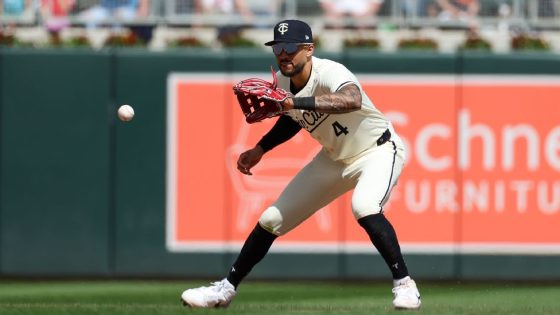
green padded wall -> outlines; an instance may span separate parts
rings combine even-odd
[[[63,51],[29,51],[7,50],[2,53],[1,68],[1,154],[0,209],[2,226],[0,230],[1,273],[6,274],[54,274],[77,274],[102,275],[110,273],[109,246],[111,240],[109,204],[110,187],[109,118],[108,105],[110,101],[110,56],[102,53]]]
[[[96,51],[3,49],[0,55],[0,276],[23,276],[218,277],[223,276],[236,255],[230,253],[212,254],[171,254],[165,248],[165,190],[167,77],[171,72],[192,73],[208,72],[229,76],[255,72],[266,72],[275,62],[271,53],[253,49],[229,50],[225,51],[182,49],[166,52],[125,49]],[[341,54],[327,53],[317,50],[316,55],[344,62],[354,72],[368,74],[560,74],[560,60],[553,54],[521,54],[503,55],[481,54],[440,55],[428,53],[387,54],[363,50],[348,50]],[[560,278],[557,256],[425,255],[406,255],[410,270],[419,278],[446,279],[533,279]],[[378,255],[309,254],[302,255],[271,253],[256,267],[250,278],[330,278],[341,279],[388,278],[386,267]],[[133,105],[137,114],[133,122],[123,123],[115,118],[116,107],[125,103]],[[212,121],[211,114],[199,119]]]
[[[189,255],[173,255],[168,253],[165,246],[165,157],[167,77],[170,72],[222,72],[228,67],[226,57],[222,54],[209,51],[194,54],[187,50],[170,53],[155,54],[132,50],[121,50],[115,54],[115,78],[116,104],[128,102],[134,106],[136,114],[135,119],[127,124],[117,123],[116,134],[116,167],[115,172],[116,188],[115,192],[116,200],[115,242],[117,247],[115,262],[115,273],[120,275],[139,276],[151,275],[162,276],[182,274],[183,270],[196,270],[201,276],[214,274],[224,269],[223,254],[198,256]],[[202,259],[204,268],[199,268]]]

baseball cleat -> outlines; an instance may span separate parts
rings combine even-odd
[[[226,279],[223,280],[211,283],[211,285],[192,289],[185,290],[181,296],[181,300],[184,306],[196,308],[209,308],[213,307],[220,308],[227,308],[236,294],[235,287]]]
[[[394,296],[393,304],[395,309],[402,310],[418,310],[421,305],[420,294],[417,288],[415,281],[409,278],[407,280],[392,289]]]

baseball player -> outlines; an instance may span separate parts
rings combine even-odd
[[[404,145],[391,124],[372,103],[353,74],[343,65],[330,60],[313,57],[314,48],[311,29],[306,23],[298,20],[285,20],[274,26],[274,40],[264,44],[271,47],[280,70],[278,74],[278,87],[294,94],[281,103],[284,111],[270,131],[251,149],[241,154],[237,162],[238,171],[246,175],[252,175],[251,170],[269,150],[290,139],[303,128],[322,145],[322,149],[292,180],[274,203],[264,211],[255,227],[246,240],[237,259],[233,264],[226,278],[211,285],[184,291],[181,297],[183,304],[192,307],[227,307],[235,296],[238,285],[251,270],[267,253],[275,239],[293,229],[317,211],[346,192],[353,189],[351,206],[355,218],[365,231],[391,271],[393,279],[394,307],[398,309],[418,309],[421,305],[420,295],[415,283],[410,277],[394,229],[383,213],[383,208],[402,171],[405,159]]]

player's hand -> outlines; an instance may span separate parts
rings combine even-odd
[[[249,150],[242,153],[239,157],[237,163],[237,167],[240,172],[246,175],[253,175],[249,170],[257,164],[258,164],[264,154],[264,150],[258,145],[253,148]]]

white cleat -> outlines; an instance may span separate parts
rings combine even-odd
[[[217,282],[213,282],[210,286],[196,288],[187,290],[182,293],[181,298],[183,305],[195,308],[209,308],[213,307],[220,308],[227,308],[236,294],[235,287],[226,279]]]
[[[418,310],[421,305],[420,294],[417,288],[415,281],[409,278],[392,289],[394,296],[393,304],[395,309],[402,310]]]

